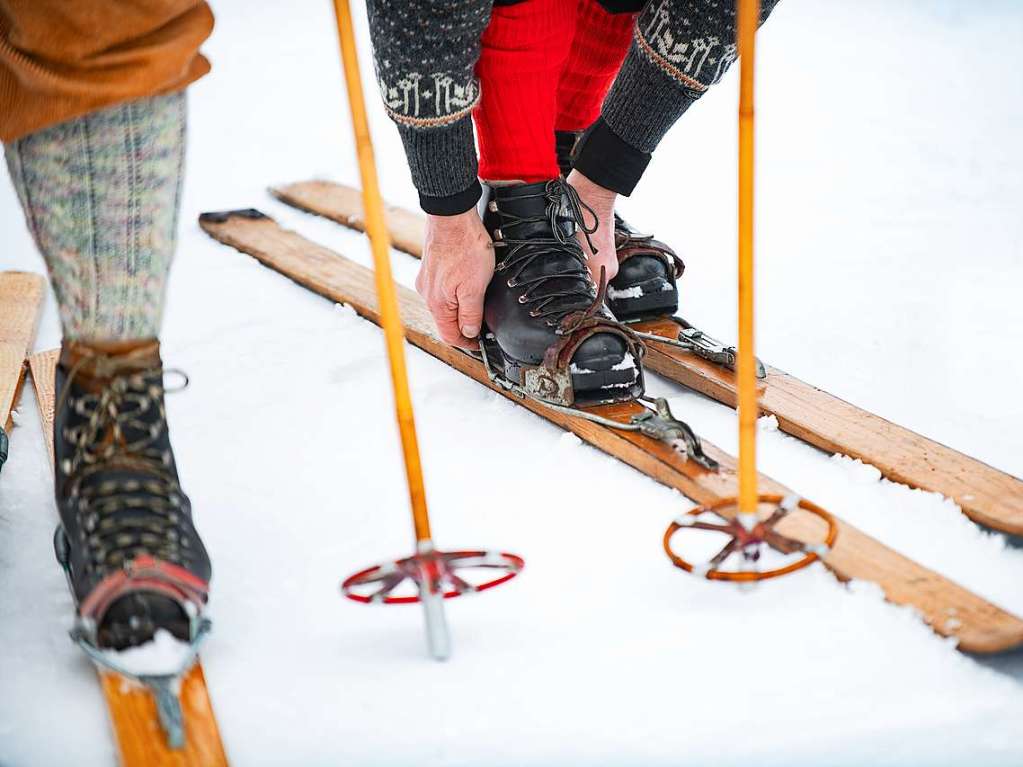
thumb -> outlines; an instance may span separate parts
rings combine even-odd
[[[476,338],[480,334],[483,316],[483,296],[472,293],[459,296],[458,305],[458,318],[459,328],[463,336],[470,339]]]

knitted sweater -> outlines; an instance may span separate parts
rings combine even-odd
[[[387,112],[397,125],[424,211],[449,215],[470,209],[480,196],[471,112],[480,99],[480,86],[474,74],[482,34],[488,24],[493,0],[371,0],[367,2],[377,78]],[[603,104],[601,116],[577,144],[573,165],[597,184],[628,195],[643,174],[652,153],[670,127],[708,88],[719,80],[736,58],[734,0],[649,0],[637,18],[631,48]],[[762,22],[779,0],[762,0]]]

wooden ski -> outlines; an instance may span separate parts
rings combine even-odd
[[[220,767],[228,764],[201,665],[198,660],[181,681],[180,700],[183,715],[185,739],[184,748],[170,749],[161,726],[152,693],[142,686],[107,670],[97,669],[117,744],[119,763],[124,767]],[[45,437],[52,461],[53,451],[52,436],[55,398],[54,385],[58,350],[31,355],[29,362]]]
[[[840,519],[837,542],[824,562],[840,579],[863,579],[879,584],[890,602],[914,606],[936,633],[957,638],[960,649],[981,653],[997,652],[1023,645],[1023,620],[892,550]],[[720,464],[720,471],[710,471],[684,458],[661,441],[596,424],[580,417],[562,414],[491,384],[480,361],[438,340],[433,322],[421,299],[412,291],[399,286],[399,302],[408,341],[451,366],[666,485],[675,488],[699,504],[707,505],[736,494],[735,459],[704,440],[703,450]],[[223,213],[211,213],[200,216],[200,226],[215,239],[253,257],[297,283],[333,301],[348,304],[363,317],[379,324],[378,307],[372,272],[338,254],[278,225],[275,221],[252,209]],[[801,510],[784,519],[780,532],[805,542],[820,541],[824,522]],[[631,403],[590,408],[591,412],[624,423],[642,407]],[[761,474],[760,492],[788,494],[787,488]]]
[[[41,275],[22,272],[7,271],[0,273],[0,428],[9,433],[13,426],[12,412],[18,400],[23,383],[26,359],[34,342],[45,295],[45,280]],[[5,451],[4,437],[0,435],[0,453]],[[0,466],[4,460],[0,457]]]
[[[763,415],[774,415],[783,431],[825,451],[844,454],[875,466],[890,480],[940,494],[954,500],[970,519],[988,528],[1018,536],[1023,534],[1023,480],[835,397],[776,368],[766,366],[766,378],[761,381],[760,405]],[[649,342],[644,367],[735,408],[736,390],[733,371],[681,349],[657,342]],[[320,215],[363,232],[361,192],[354,188],[325,181],[307,181],[271,188],[271,193],[283,202],[310,213]],[[394,247],[416,257],[421,257],[425,221],[420,214],[390,205],[387,211]],[[634,329],[669,339],[677,339],[682,326],[668,319],[634,324]]]

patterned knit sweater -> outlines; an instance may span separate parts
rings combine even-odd
[[[489,21],[493,0],[367,0],[377,79],[387,112],[397,125],[424,211],[448,215],[470,209],[480,196],[471,112],[480,99],[480,86],[473,72],[480,53],[480,38]],[[577,145],[574,165],[590,179],[623,194],[629,194],[644,171],[652,153],[670,127],[708,88],[719,80],[736,58],[734,0],[649,0],[637,18],[631,48],[604,103],[601,115]],[[762,0],[762,22],[779,0]]]

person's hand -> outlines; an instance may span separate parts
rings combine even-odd
[[[441,338],[449,344],[468,349],[478,349],[477,337],[482,326],[484,294],[496,268],[493,244],[476,210],[471,209],[464,213],[452,216],[427,215],[427,220],[422,265],[416,281],[416,289],[424,299],[435,321]]]
[[[582,202],[594,211],[598,229],[588,237],[597,251],[595,254],[591,251],[585,235],[582,231],[577,232],[577,237],[588,259],[589,268],[595,282],[599,283],[601,267],[605,268],[607,282],[616,276],[618,268],[614,236],[614,209],[617,193],[598,185],[576,170],[572,170],[567,179],[578,193]],[[592,226],[589,220],[589,212],[583,209],[586,226]]]

